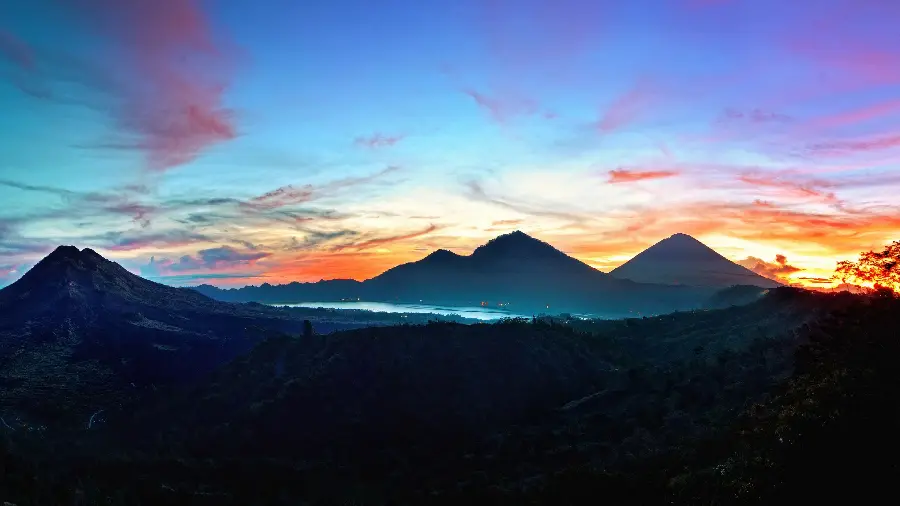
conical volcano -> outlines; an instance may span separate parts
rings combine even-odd
[[[247,351],[266,334],[261,328],[299,333],[302,324],[273,309],[214,301],[193,290],[166,286],[141,278],[91,250],[62,245],[43,259],[19,280],[0,291],[0,398],[0,413],[11,411],[19,415],[59,421],[83,416],[98,409],[106,409],[142,389],[199,378],[221,364]]]
[[[686,234],[679,233],[657,243],[640,253],[624,264],[613,270],[610,274],[618,278],[648,283],[660,283],[676,285],[719,287],[727,287],[737,285],[748,285],[766,288],[781,286],[779,283],[759,275],[729,260],[693,237]]]

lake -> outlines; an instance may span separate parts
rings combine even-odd
[[[376,312],[399,313],[433,313],[443,315],[457,315],[461,317],[489,321],[503,318],[524,317],[524,316],[497,308],[481,307],[454,307],[423,304],[405,304],[381,302],[305,302],[290,304],[277,304],[281,306],[313,308],[324,308],[350,310],[366,310]]]

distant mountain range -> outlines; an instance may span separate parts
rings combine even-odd
[[[457,306],[502,305],[518,313],[586,313],[607,316],[666,313],[671,311],[704,307],[712,294],[731,285],[750,285],[766,288],[779,285],[731,262],[691,237],[679,234],[657,244],[610,274],[604,273],[520,231],[516,231],[493,239],[466,257],[446,250],[438,250],[418,261],[400,265],[366,281],[338,280],[258,286],[224,290],[203,284],[195,289],[215,299],[234,302],[290,303],[352,300],[453,305]]]
[[[657,243],[637,255],[629,261],[610,272],[613,276],[640,282],[679,285],[725,287],[736,285],[750,285],[765,288],[772,288],[783,285],[777,282],[759,275],[748,269],[729,260],[693,237],[679,233]]]

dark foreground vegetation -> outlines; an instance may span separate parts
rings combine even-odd
[[[857,501],[889,492],[899,474],[891,459],[897,452],[900,302],[886,291],[873,296],[825,295],[779,288],[747,306],[612,322],[544,319],[467,326],[451,323],[371,328],[331,334],[273,337],[193,387],[165,388],[105,416],[91,429],[52,431],[2,427],[0,499],[19,505],[126,504],[292,505],[303,504],[554,504],[778,504],[791,500],[807,502],[849,493]]]

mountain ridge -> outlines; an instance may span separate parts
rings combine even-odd
[[[370,301],[405,303],[421,303],[456,306],[503,305],[512,311],[522,313],[565,312],[622,316],[641,314],[656,314],[699,307],[715,291],[705,288],[680,287],[621,279],[602,272],[546,243],[517,230],[494,238],[477,248],[470,255],[461,255],[444,250],[437,250],[417,261],[401,264],[367,280],[358,282],[347,281],[339,286],[330,282],[253,287],[224,290],[209,286],[194,287],[205,294],[221,300],[275,303],[318,302],[360,299]]]

